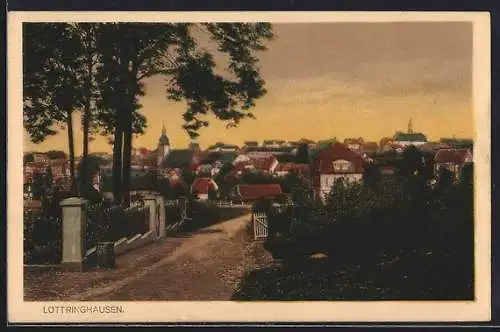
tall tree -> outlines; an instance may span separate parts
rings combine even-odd
[[[393,138],[389,137],[383,137],[379,142],[379,144],[380,148],[384,148],[386,144],[387,144],[392,141],[393,141]]]
[[[296,162],[302,164],[309,164],[310,162],[309,152],[309,148],[308,144],[304,143],[301,143],[297,149]]]
[[[424,158],[422,153],[419,149],[412,145],[406,147],[402,154],[402,158],[400,162],[400,171],[404,176],[409,177],[415,175],[421,175],[424,168]]]
[[[82,186],[84,187],[90,184],[91,175],[89,171],[89,143],[91,139],[91,135],[97,125],[95,119],[97,91],[96,75],[97,69],[100,63],[100,54],[97,48],[97,30],[99,25],[95,23],[77,23],[72,26],[72,31],[80,41],[82,50],[80,62],[81,65],[79,79],[80,77],[82,92],[82,104],[83,108],[82,117],[83,141],[83,150],[80,181]]]
[[[104,25],[99,38],[103,52],[103,80],[106,91],[103,100],[110,112],[105,117],[113,134],[113,150],[114,154],[113,171],[115,196],[120,202],[123,191],[123,203],[128,204],[131,152],[133,131],[139,132],[145,125],[145,121],[133,121],[142,119],[138,113],[138,97],[144,94],[142,82],[145,78],[155,75],[162,75],[166,77],[168,100],[187,101],[187,109],[183,115],[185,123],[183,127],[192,138],[197,138],[199,129],[209,125],[202,117],[210,112],[220,120],[227,122],[228,127],[237,126],[242,119],[254,115],[249,111],[254,105],[255,100],[265,94],[264,83],[256,65],[258,61],[254,53],[266,49],[264,42],[273,36],[271,26],[266,23],[246,24],[240,23],[166,24],[117,23]],[[227,54],[229,59],[228,69],[229,75],[223,76],[215,72],[216,62],[213,55],[203,48],[196,37],[202,33],[208,34],[211,41],[216,44],[219,52]]]
[[[45,189],[48,189],[52,188],[53,180],[53,175],[52,170],[50,166],[48,166],[45,173]]]
[[[472,187],[474,183],[474,177],[473,164],[471,163],[469,164],[465,164],[462,168],[460,174],[460,181],[463,185]]]
[[[23,159],[23,164],[30,163],[30,162],[34,162],[34,157],[32,153],[28,153],[30,154],[24,154]]]
[[[44,179],[43,175],[39,173],[35,173],[33,176],[32,185],[32,189],[31,187],[33,197],[35,200],[39,200],[43,195],[44,191]]]
[[[79,40],[72,34],[68,24],[54,23],[26,23],[23,27],[23,100],[24,126],[34,144],[42,142],[48,137],[57,133],[57,126],[67,128],[72,192],[76,192],[75,167],[75,159],[72,116],[75,110],[79,108],[82,100],[78,77],[80,46]]]

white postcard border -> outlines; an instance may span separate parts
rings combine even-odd
[[[491,313],[491,243],[490,141],[491,137],[490,113],[491,106],[490,85],[490,13],[437,12],[247,12],[14,12],[8,12],[8,34],[8,155],[7,176],[8,202],[7,253],[8,319],[10,323],[51,323],[66,322],[70,323],[115,322],[119,323],[134,322],[362,322],[394,322],[417,321],[435,322],[446,321],[489,321]],[[259,21],[280,22],[347,22],[434,21],[468,21],[473,23],[474,31],[473,76],[474,117],[476,131],[474,156],[476,188],[475,269],[475,301],[446,301],[320,302],[210,302],[27,302],[23,301],[23,230],[22,167],[23,145],[22,108],[22,38],[21,27],[23,22],[50,22],[72,21],[137,21],[144,22],[175,21],[202,22],[206,21],[251,22]],[[119,305],[125,312],[112,314],[45,314],[49,307],[82,306]]]

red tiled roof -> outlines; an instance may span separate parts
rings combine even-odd
[[[209,164],[214,163],[217,158],[219,154],[217,152],[209,151],[199,151],[194,153],[191,159],[190,166],[191,170],[196,170],[200,165],[208,163]]]
[[[404,146],[400,144],[394,143],[389,145],[391,146],[390,147],[393,149],[405,148],[404,147]]]
[[[139,148],[138,151],[140,154],[145,155],[150,153],[150,150],[146,148],[142,147],[144,148]]]
[[[357,138],[347,138],[344,140],[344,144],[361,144],[363,143],[362,140],[361,140]]]
[[[365,142],[363,145],[363,150],[373,152],[377,150],[378,148],[378,144],[375,142]]]
[[[288,163],[280,163],[276,166],[275,172],[296,172],[300,174],[309,174],[310,170],[310,166],[307,164],[298,164],[290,162],[286,162]]]
[[[333,162],[337,160],[346,160],[354,164],[354,169],[351,173],[363,173],[363,161],[362,157],[355,152],[348,148],[344,145],[340,143],[336,143],[320,151],[314,158],[313,167],[314,171],[323,174],[328,174],[335,173],[335,170],[333,168]]]
[[[250,163],[253,164],[256,169],[270,171],[273,164],[274,163],[276,162],[276,158],[275,156],[271,156],[267,158],[257,158],[251,159]]]
[[[46,162],[29,162],[25,164],[27,165],[26,166],[32,167],[36,167],[40,168],[43,167],[47,167],[48,165],[48,163]]]
[[[278,184],[251,184],[253,185],[246,184],[238,185],[239,193],[243,199],[254,200],[263,197],[273,197],[277,195],[282,193],[281,186]]]
[[[249,168],[253,168],[255,167],[253,162],[250,160],[251,161],[247,161],[239,162],[233,165],[233,172],[241,171],[245,170]]]
[[[209,188],[216,189],[217,189],[217,186],[214,180],[210,178],[196,178],[191,187],[191,192],[194,192],[198,194],[208,194],[209,190]]]
[[[440,149],[436,154],[434,160],[437,163],[451,163],[460,164],[465,162],[465,158],[468,153],[470,153],[470,149]]]
[[[50,164],[53,165],[64,165],[68,164],[68,161],[65,159],[52,159],[54,160],[50,160]]]

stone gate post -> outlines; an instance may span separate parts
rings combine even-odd
[[[159,214],[158,218],[159,222],[159,231],[158,238],[161,238],[166,236],[166,221],[165,204],[164,197],[160,195],[156,196],[156,203],[159,210],[158,209]]]
[[[84,199],[76,197],[71,197],[61,201],[60,205],[62,208],[62,260],[61,264],[66,268],[73,270],[83,271],[84,267],[85,244],[86,236],[87,212],[87,201]]]
[[[149,195],[144,198],[145,206],[149,208],[149,231],[152,231],[153,235],[153,239],[157,239],[158,235],[157,228],[157,218],[158,218],[156,206],[156,196],[154,195]]]

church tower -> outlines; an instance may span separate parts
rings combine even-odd
[[[169,139],[166,133],[166,129],[164,124],[163,123],[162,131],[161,135],[159,139],[157,151],[157,165],[160,166],[162,162],[166,159],[170,151],[170,144]]]

